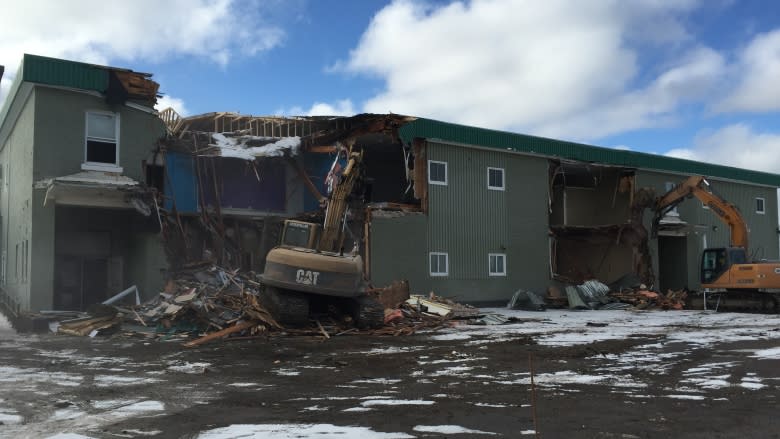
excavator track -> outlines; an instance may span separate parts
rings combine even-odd
[[[354,298],[356,311],[355,314],[355,319],[356,325],[360,328],[369,328],[371,329],[378,328],[384,325],[384,309],[383,305],[373,298],[368,295]]]
[[[284,324],[288,324],[298,326],[308,323],[310,307],[309,299],[305,294],[293,291],[286,290],[266,285],[260,295],[260,301],[277,321]]]
[[[776,314],[780,313],[780,292],[769,292],[738,290],[728,290],[726,291],[706,293],[706,304],[705,301],[705,294],[701,292],[689,295],[688,309],[703,309],[727,312],[738,312],[772,314]]]

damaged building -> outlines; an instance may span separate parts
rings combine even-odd
[[[145,298],[160,292],[167,271],[207,263],[233,270],[262,273],[269,250],[278,244],[284,220],[295,219],[323,225],[318,248],[361,255],[365,279],[376,288],[404,278],[416,294],[431,292],[467,303],[506,302],[518,288],[543,293],[549,288],[596,279],[608,284],[630,277],[659,289],[699,288],[698,258],[704,248],[728,245],[728,229],[697,200],[686,201],[653,226],[654,199],[690,175],[705,175],[725,198],[738,206],[750,225],[751,242],[758,258],[778,258],[777,175],[392,114],[343,117],[276,117],[217,112],[183,118],[170,109],[157,113],[152,110],[157,89],[147,74],[27,55],[4,108],[0,134],[2,253],[2,301],[12,310],[81,309],[136,284]],[[359,166],[347,193],[340,192],[349,166]],[[337,220],[328,220],[327,209],[339,209]]]
[[[611,283],[629,277],[660,289],[698,288],[698,258],[703,248],[728,244],[728,229],[698,201],[685,202],[652,227],[655,198],[692,174],[708,175],[717,189],[741,208],[750,223],[753,242],[762,243],[758,257],[777,258],[777,214],[775,193],[780,176],[635,152],[622,151],[398,115],[367,115],[327,118],[277,118],[215,113],[185,118],[163,112],[172,135],[164,146],[170,184],[188,189],[183,196],[164,189],[166,203],[187,206],[167,227],[183,237],[176,260],[202,261],[204,252],[226,265],[262,272],[266,253],[279,242],[280,220],[295,217],[321,223],[323,201],[332,198],[329,188],[352,147],[363,152],[363,185],[353,190],[341,250],[360,249],[366,278],[376,287],[407,278],[414,292],[433,292],[467,302],[502,302],[519,288],[542,292],[552,285],[577,284],[592,278]],[[249,202],[260,194],[275,203]],[[243,201],[225,202],[243,192]],[[177,185],[179,177],[189,183]],[[186,246],[187,258],[180,257]]]
[[[159,224],[151,214],[155,206],[144,187],[143,163],[166,128],[154,110],[158,86],[149,75],[126,70],[30,55],[25,55],[0,114],[0,279],[2,304],[11,311],[63,309],[83,309],[110,296],[130,285],[154,294],[162,283],[166,263],[159,239]]]

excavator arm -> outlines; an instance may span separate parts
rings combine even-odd
[[[720,220],[727,224],[730,230],[730,246],[735,247],[743,247],[747,253],[748,245],[748,233],[747,224],[736,206],[720,197],[707,191],[703,186],[709,185],[704,176],[692,176],[659,198],[656,203],[656,223],[662,216],[681,202],[689,195],[693,195],[718,216]]]
[[[343,223],[344,219],[344,215],[347,209],[348,198],[352,193],[354,187],[359,177],[362,164],[363,152],[353,152],[351,148],[348,153],[348,162],[344,171],[334,188],[331,197],[326,206],[322,237],[320,238],[319,251],[337,251],[341,236],[342,229],[345,227]]]

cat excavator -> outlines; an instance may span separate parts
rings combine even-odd
[[[294,220],[285,220],[280,243],[267,254],[265,267],[261,278],[264,288],[261,297],[263,303],[277,320],[291,325],[307,323],[312,302],[326,303],[344,309],[358,327],[378,327],[384,324],[384,307],[367,293],[368,284],[364,276],[364,264],[357,247],[359,241],[353,237],[354,247],[346,253],[344,247],[345,235],[351,233],[348,224],[349,203],[359,191],[363,177],[363,152],[350,147],[347,153],[348,159],[342,174],[331,176],[334,180],[331,198],[327,200],[323,224]]]
[[[655,207],[656,214],[652,228],[656,230],[660,219],[680,203],[690,196],[696,197],[726,224],[730,231],[730,242],[728,247],[718,248],[707,248],[702,252],[700,279],[704,292],[698,299],[703,306],[714,305],[719,309],[773,313],[780,313],[780,261],[752,260],[748,245],[748,227],[744,218],[736,206],[709,190],[710,183],[702,176],[692,176],[657,199]],[[693,303],[697,308],[700,303]]]

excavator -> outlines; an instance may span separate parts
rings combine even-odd
[[[707,248],[702,252],[700,279],[704,294],[696,297],[696,302],[701,301],[703,306],[712,305],[720,309],[774,313],[780,312],[780,261],[752,260],[748,245],[748,227],[744,218],[736,206],[707,189],[710,185],[704,176],[692,176],[656,200],[653,229],[656,230],[660,219],[688,197],[693,196],[698,199],[714,213],[730,228],[730,242],[727,248]],[[698,307],[699,303],[693,303],[693,307]]]
[[[350,202],[363,180],[363,151],[350,146],[347,154],[348,160],[341,176],[335,176],[331,197],[327,200],[323,225],[306,221],[286,220],[283,227],[280,244],[267,254],[265,268],[261,277],[264,287],[261,300],[278,321],[290,324],[303,324],[308,322],[311,302],[325,302],[346,310],[358,327],[378,327],[384,323],[384,307],[367,293],[368,284],[364,277],[364,264],[357,247],[359,241],[353,237],[354,247],[348,252],[344,252],[345,235],[351,233],[347,223]]]

